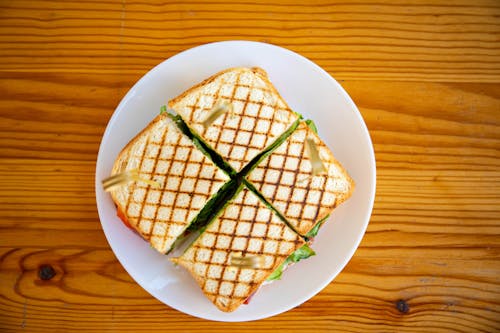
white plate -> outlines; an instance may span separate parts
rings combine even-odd
[[[348,95],[336,81],[317,65],[294,52],[268,44],[244,41],[230,41],[203,45],[183,52],[164,61],[149,72],[134,85],[118,106],[110,120],[102,139],[96,166],[96,200],[101,223],[109,243],[115,254],[128,273],[148,292],[162,302],[178,310],[194,316],[217,321],[246,321],[264,318],[279,314],[299,305],[315,295],[331,282],[349,261],[360,242],[368,224],[374,200],[376,175],[374,153],[369,134],[360,113]],[[337,208],[312,245],[317,255],[288,269],[281,280],[265,286],[253,297],[249,305],[244,305],[232,313],[222,313],[205,298],[198,286],[186,271],[179,267],[174,267],[165,256],[155,252],[146,242],[125,227],[116,216],[116,209],[109,195],[102,190],[101,180],[109,176],[112,165],[117,155],[130,139],[148,124],[159,112],[162,105],[196,83],[223,69],[239,66],[259,66],[266,70],[270,78],[292,109],[315,121],[320,135],[357,183],[352,198]]]

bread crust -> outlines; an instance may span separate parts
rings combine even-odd
[[[123,167],[123,162],[127,160],[130,155],[130,151],[133,146],[143,135],[151,130],[156,124],[164,119],[169,116],[160,114],[156,117],[143,129],[130,141],[127,144],[120,152],[117,157],[112,168],[111,175],[114,175],[125,171]],[[126,187],[117,187],[110,192],[113,201],[117,207],[127,218],[127,219],[131,219],[127,214],[125,210],[126,208],[118,199],[118,194],[125,191]],[[138,223],[129,223],[130,226],[134,228],[134,230],[140,234],[144,237],[146,236],[138,227]],[[133,217],[130,222],[138,222]]]
[[[267,72],[263,69],[259,67],[254,67],[250,68],[244,67],[233,67],[218,72],[208,78],[193,86],[168,102],[168,107],[174,110],[176,105],[183,99],[187,96],[193,93],[198,89],[214,81],[219,77],[227,73],[232,72],[236,72],[245,71],[249,70],[258,75],[267,83],[276,95],[288,106],[282,97],[271,82],[268,77]]]

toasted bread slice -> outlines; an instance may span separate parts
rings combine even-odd
[[[112,197],[119,210],[123,212],[130,225],[134,227],[143,238],[149,241],[154,248],[162,253],[168,252],[176,239],[180,236],[210,199],[229,178],[226,174],[219,169],[200,151],[195,147],[191,140],[179,130],[175,123],[166,115],[159,115],[122,150],[115,162],[111,174],[117,174],[129,170],[138,169],[140,178],[154,180],[159,184],[159,188],[152,187],[140,181],[129,182],[111,190]]]
[[[202,234],[185,252],[182,256],[170,259],[186,268],[193,276],[200,286],[205,295],[222,311],[229,312],[236,310],[248,297],[254,293],[273,271],[281,265],[290,254],[305,244],[304,240],[290,228],[250,190],[243,188],[223,210],[220,215],[213,220]],[[261,258],[262,262],[259,267],[251,268],[244,268],[232,266],[233,255],[254,258]]]
[[[241,67],[226,70],[216,74],[171,100],[168,104],[169,108],[174,109],[183,119],[192,130],[219,153],[235,170],[239,171],[259,153],[271,144],[293,124],[300,117],[289,108],[289,107],[269,80],[265,71],[259,68],[245,68]],[[202,124],[210,116],[216,106],[221,103],[226,103],[233,109],[221,115],[208,126]]]
[[[318,135],[302,121],[297,128],[285,141],[250,172],[246,178],[263,196],[269,202],[281,213],[295,230],[302,235],[306,235],[316,224],[330,214],[333,209],[350,197],[354,188],[354,182]],[[313,176],[312,164],[305,139],[313,139],[326,170],[327,171]]]

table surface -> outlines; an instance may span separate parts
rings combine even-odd
[[[390,1],[374,0],[346,1],[238,0],[227,3],[220,1],[122,1],[0,1],[0,331],[40,332],[93,331],[135,332],[144,331],[187,332],[252,330],[298,332],[309,331],[320,332],[500,332],[500,1]],[[180,51],[209,42],[236,39],[263,41],[286,47],[315,61],[341,83],[361,110],[373,140],[377,162],[377,195],[369,227],[357,252],[341,274],[319,294],[291,311],[268,319],[245,323],[217,323],[190,317],[158,302],[133,281],[116,259],[105,238],[97,214],[93,189],[95,163],[101,136],[114,109],[130,87],[152,67]]]

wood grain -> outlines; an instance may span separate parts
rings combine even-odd
[[[110,1],[62,2],[0,1],[0,332],[65,332],[69,331],[122,332],[157,331],[180,332],[288,331],[293,332],[500,332],[500,4],[496,1],[371,1],[313,2],[240,0],[229,4],[222,1],[161,2],[154,4],[144,1]],[[337,78],[359,107],[372,136],[377,160],[377,198],[368,230],[356,254],[341,274],[318,295],[295,309],[268,319],[247,323],[215,323],[187,316],[158,302],[132,280],[115,258],[104,237],[95,207],[94,188],[95,159],[106,123],[123,95],[147,70],[171,55],[208,41],[243,39],[266,41],[284,46],[311,58]],[[42,280],[39,275],[41,265],[53,266],[56,274],[51,280]]]
[[[469,2],[464,0],[450,2],[422,1],[385,2],[380,0],[334,2],[326,0],[318,1],[257,1],[237,0],[229,4],[223,1],[171,1],[153,4],[148,1],[94,1],[90,2],[56,1],[5,1],[0,4],[0,55],[4,60],[0,65],[0,69],[7,71],[125,72],[140,74],[181,50],[205,43],[222,40],[245,39],[275,43],[296,51],[314,60],[338,79],[364,79],[498,82],[500,75],[499,55],[500,11],[498,0]]]

